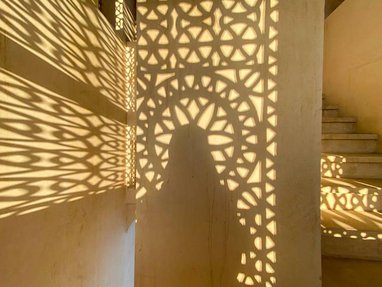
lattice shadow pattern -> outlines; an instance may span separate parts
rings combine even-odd
[[[115,190],[124,189],[135,184],[135,122],[127,123],[127,117],[135,112],[135,95],[136,49],[134,44],[126,46],[115,37],[115,32],[98,13],[97,8],[92,4],[79,1],[19,1],[3,0],[0,6],[0,39],[6,39],[7,46],[12,52],[6,61],[1,62],[0,75],[0,217],[5,217],[25,214],[48,208],[57,204],[78,200],[87,196]]]
[[[181,228],[197,242],[193,234],[200,232],[199,237],[212,235],[206,250],[210,255],[205,264],[211,271],[206,280],[191,278],[191,286],[207,284],[211,286],[275,286],[277,278],[276,197],[274,183],[276,179],[275,159],[277,155],[277,104],[278,90],[277,81],[278,55],[277,25],[279,16],[277,1],[267,0],[211,1],[142,1],[138,4],[138,124],[137,137],[139,214],[138,221],[142,233],[138,235],[138,270],[149,270],[142,276],[138,275],[138,286],[148,286],[154,282],[164,287],[167,275],[156,275],[155,259],[145,263],[143,258],[161,258],[164,272],[180,272],[176,258],[166,259],[168,249],[193,256],[200,251],[179,246],[183,242],[188,245],[175,230],[180,226],[190,224]],[[191,200],[188,205],[195,203],[195,217],[208,222],[209,231],[192,227],[192,221],[181,222],[186,216],[181,209],[168,203],[186,204],[187,193],[182,198],[176,193],[173,182],[182,182],[176,177],[185,174],[178,170],[183,169],[191,174],[178,189],[190,190],[193,185],[192,172],[201,177],[194,181],[206,182],[206,197]],[[206,219],[197,214],[198,209],[210,211]],[[194,170],[191,163],[199,159],[198,170]],[[203,200],[209,203],[204,208],[198,205]],[[189,142],[182,142],[181,135],[189,137]],[[205,259],[204,255],[200,254],[200,263]],[[204,170],[208,177],[204,177],[200,170]],[[147,238],[158,238],[154,243]],[[199,153],[208,153],[204,159]]]

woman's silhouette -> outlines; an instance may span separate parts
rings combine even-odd
[[[156,238],[151,238],[152,244],[152,256],[158,257],[152,262],[161,262],[161,266],[154,270],[160,270],[161,274],[155,274],[155,286],[164,287],[200,287],[223,286],[222,281],[225,267],[228,225],[229,198],[228,193],[219,183],[218,175],[215,169],[213,159],[210,152],[206,132],[195,126],[183,126],[174,132],[169,148],[169,161],[164,175],[165,182],[160,190],[149,196],[151,208],[147,219],[154,223],[155,228],[150,233]]]

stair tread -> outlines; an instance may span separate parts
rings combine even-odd
[[[323,123],[356,123],[357,121],[358,120],[354,117],[323,117],[322,120]]]
[[[339,108],[339,106],[335,105],[323,105],[322,110],[338,110]]]
[[[325,140],[376,140],[378,139],[378,135],[376,134],[369,134],[363,133],[365,134],[357,133],[351,133],[345,134],[339,133],[325,134],[322,134],[322,139]]]
[[[336,178],[321,178],[321,193],[356,193],[366,195],[382,195],[382,179],[358,179]]]
[[[321,210],[321,225],[322,229],[331,230],[356,231],[354,232],[373,232],[382,233],[382,213],[375,211],[371,212],[363,211],[341,210]]]
[[[322,159],[327,159],[331,162],[335,162],[344,163],[344,162],[351,163],[382,163],[382,154],[376,153],[369,153],[371,154],[363,153],[322,153],[321,156]]]

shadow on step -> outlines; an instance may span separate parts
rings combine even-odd
[[[322,254],[328,256],[357,259],[382,261],[382,213],[378,212],[370,212],[347,210],[321,210],[321,217],[322,239]]]

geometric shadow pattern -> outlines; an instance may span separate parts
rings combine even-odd
[[[132,11],[127,5],[125,0],[116,0],[115,3],[115,29],[119,34],[122,30],[124,35],[125,36],[123,38],[127,41],[131,42],[135,42],[136,40],[136,25],[135,20],[136,16],[135,15],[136,11]],[[130,1],[131,3],[135,1]]]
[[[275,159],[277,155],[277,112],[276,107],[278,92],[276,77],[278,73],[278,1],[273,0],[203,1],[157,1],[141,0],[138,4],[138,85],[137,111],[138,115],[137,140],[137,199],[142,207],[150,200],[151,194],[159,193],[168,180],[165,173],[169,163],[169,150],[175,132],[183,127],[194,126],[204,131],[222,190],[227,190],[230,201],[228,216],[234,218],[227,232],[232,234],[234,247],[226,247],[227,258],[233,258],[234,273],[227,280],[229,286],[276,286],[277,268],[277,219],[275,208],[277,203],[274,184],[276,177]],[[229,273],[227,265],[222,272]]]
[[[125,127],[120,122],[96,115],[76,103],[14,74],[0,69],[0,145],[1,149],[0,154],[0,218],[16,215],[21,215],[42,210],[54,205],[79,200],[85,197],[124,187],[124,143],[123,138]]]
[[[2,0],[0,7],[0,38],[7,43],[8,57],[5,61],[0,58],[0,218],[16,215],[21,215],[45,209],[58,204],[79,200],[85,197],[115,190],[125,190],[127,186],[135,186],[135,124],[134,120],[136,83],[136,49],[134,44],[127,46],[117,39],[114,31],[91,2],[85,3],[81,1],[21,1]]]

